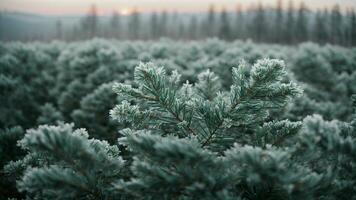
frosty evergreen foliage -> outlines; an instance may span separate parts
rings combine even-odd
[[[276,60],[260,60],[252,68],[249,74],[245,74],[246,67],[243,63],[237,68],[232,68],[233,84],[230,91],[219,91],[220,82],[214,73],[207,71],[200,74],[197,84],[192,85],[187,82],[182,87],[178,86],[180,76],[174,71],[169,77],[163,68],[157,68],[151,63],[145,64],[141,63],[135,70],[134,81],[140,87],[134,88],[129,85],[119,84],[114,85],[114,89],[120,96],[124,96],[125,100],[111,111],[111,117],[121,122],[126,122],[136,129],[147,129],[160,130],[162,135],[175,135],[179,137],[194,137],[200,142],[202,147],[217,144],[216,149],[225,146],[231,146],[241,135],[232,132],[251,132],[251,134],[241,139],[254,141],[258,138],[266,139],[261,130],[261,135],[253,134],[260,126],[267,116],[269,110],[283,107],[290,97],[297,96],[300,92],[297,86],[292,83],[280,83],[285,74],[283,62]],[[284,128],[290,126],[288,122],[279,127]],[[128,101],[134,101],[137,105],[132,105]]]
[[[0,51],[0,162],[0,199],[14,198],[23,199],[356,199],[355,153],[356,143],[356,101],[350,97],[355,94],[356,72],[356,50],[332,46],[320,46],[309,43],[294,47],[263,45],[237,41],[229,43],[213,40],[188,44],[167,40],[159,42],[123,42],[95,40],[86,42],[41,44],[0,44]],[[266,57],[276,59],[260,59]]]

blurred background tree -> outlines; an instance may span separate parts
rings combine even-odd
[[[295,1],[276,0],[274,5],[264,3],[260,1],[256,4],[247,5],[237,2],[235,9],[227,7],[211,4],[205,12],[168,10],[164,8],[160,8],[150,11],[144,10],[139,7],[125,8],[118,9],[114,8],[111,14],[103,14],[95,4],[91,5],[85,17],[79,15],[73,16],[59,15],[55,17],[43,15],[27,14],[16,12],[0,11],[0,40],[5,41],[11,41],[15,40],[28,41],[34,40],[49,41],[57,39],[67,41],[80,40],[97,37],[104,38],[112,38],[126,40],[155,40],[163,37],[184,40],[198,40],[215,37],[225,40],[244,40],[249,39],[256,42],[286,44],[295,44],[309,41],[323,44],[327,43],[346,46],[354,46],[356,42],[355,12],[353,7],[345,8],[337,4],[333,6],[314,9],[308,3],[300,2],[299,6],[295,8]]]

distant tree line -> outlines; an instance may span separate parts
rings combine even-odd
[[[277,0],[276,6],[272,7],[267,7],[260,2],[256,5],[248,8],[243,8],[239,3],[236,7],[235,11],[228,10],[224,8],[221,10],[212,5],[206,13],[188,13],[168,12],[164,10],[159,12],[145,13],[140,12],[137,8],[133,8],[128,15],[123,15],[116,11],[113,12],[111,16],[98,16],[97,11],[97,7],[93,5],[86,16],[81,19],[76,25],[67,28],[59,19],[56,23],[56,32],[52,39],[69,40],[67,41],[87,39],[95,37],[112,38],[124,40],[152,40],[164,37],[175,39],[188,40],[204,39],[211,37],[216,37],[226,40],[233,40],[237,39],[244,40],[250,39],[257,42],[287,44],[295,44],[307,41],[312,41],[320,44],[324,44],[328,43],[346,46],[356,46],[356,14],[353,8],[342,11],[339,5],[336,5],[331,8],[320,9],[315,11],[310,10],[306,4],[302,2],[300,5],[294,5],[292,0],[288,2],[281,0]]]

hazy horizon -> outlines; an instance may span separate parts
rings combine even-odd
[[[60,0],[62,1],[54,0],[1,0],[0,5],[0,11],[10,11],[50,15],[79,15],[87,13],[90,6],[94,4],[97,6],[99,15],[106,15],[112,13],[113,11],[117,11],[124,15],[130,13],[135,6],[140,12],[152,12],[165,10],[169,12],[175,11],[180,12],[201,12],[206,11],[212,3],[218,11],[223,8],[230,10],[235,10],[237,5],[240,4],[244,8],[249,8],[255,6],[260,1],[258,0],[211,0],[207,1],[203,0],[196,0],[193,2],[190,0],[75,0],[77,1],[69,0]],[[338,3],[342,9],[356,8],[356,0],[328,0],[327,2],[324,0],[305,0],[304,2],[311,10],[329,8]],[[263,5],[269,7],[275,6],[278,0],[260,0]],[[293,0],[294,6],[297,8],[302,0]],[[284,8],[288,6],[290,0],[282,0]]]

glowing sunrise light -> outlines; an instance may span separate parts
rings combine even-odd
[[[121,14],[119,15],[127,16],[131,14],[132,13],[132,9],[126,8],[121,8],[123,9],[120,9],[119,13]]]

